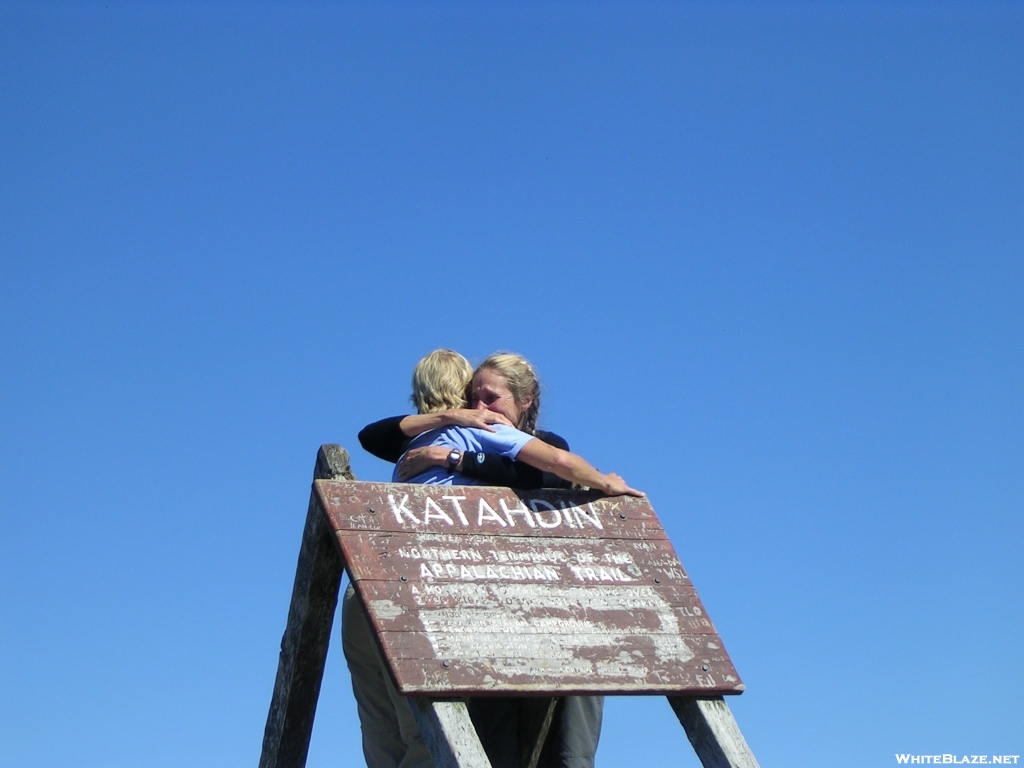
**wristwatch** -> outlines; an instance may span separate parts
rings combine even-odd
[[[447,464],[449,472],[455,472],[462,458],[462,451],[453,448],[449,453],[447,459]]]

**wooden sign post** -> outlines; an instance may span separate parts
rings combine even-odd
[[[303,766],[330,629],[343,562],[363,602],[398,690],[417,699],[413,709],[437,766],[489,766],[460,697],[485,695],[666,694],[704,766],[757,766],[721,695],[742,693],[743,686],[705,609],[646,498],[600,496],[593,492],[523,491],[475,486],[436,486],[353,482],[342,449],[325,445],[321,450],[271,712],[260,767]],[[546,722],[539,725],[537,746],[527,753],[535,766],[546,731]],[[330,538],[334,560],[325,551]]]

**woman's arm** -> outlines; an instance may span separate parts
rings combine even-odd
[[[553,474],[544,472],[522,461],[515,461],[496,453],[465,453],[455,470],[464,476],[478,481],[485,485],[531,490],[542,488],[567,488],[572,485]],[[401,480],[405,481],[435,466],[446,466],[450,448],[431,446],[409,450],[399,464],[398,473]],[[555,447],[568,450],[568,443],[557,434],[539,430],[535,437]]]
[[[368,425],[359,432],[358,437],[360,443],[364,450],[385,461],[396,462],[401,456],[408,444],[409,438],[401,429],[400,424],[405,417],[397,416],[378,421]]]
[[[489,486],[496,486],[530,490],[538,489],[545,486],[545,476],[543,472],[523,462],[519,462],[497,454],[489,453],[467,453],[456,470],[462,475]],[[555,478],[556,482],[561,482],[560,478]]]
[[[636,496],[644,496],[643,492],[629,487],[621,477],[613,473],[603,474],[578,455],[549,445],[535,438],[525,444],[518,454],[516,458],[543,471],[551,472],[564,479],[599,490],[608,495],[619,495],[626,494]]]
[[[440,412],[392,417],[369,424],[360,431],[358,438],[362,447],[371,454],[385,461],[397,462],[408,445],[409,439],[432,429],[450,426],[467,426],[493,431],[490,425],[499,423],[511,426],[507,418],[500,414],[484,410],[460,409],[453,409]]]
[[[523,462],[514,461],[498,454],[465,452],[454,470],[463,476],[476,480],[485,485],[531,490],[543,487],[555,487],[563,481],[554,476],[555,486],[545,482],[546,474]],[[399,480],[406,481],[435,466],[446,467],[451,448],[444,446],[427,446],[409,450],[399,463],[397,468]]]
[[[451,409],[439,412],[406,416],[401,419],[399,426],[404,435],[411,438],[432,429],[453,426],[473,427],[483,429],[487,431],[494,431],[490,425],[495,424],[504,424],[508,426],[513,426],[509,420],[502,414],[482,409]]]

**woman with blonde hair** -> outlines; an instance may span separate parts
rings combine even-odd
[[[458,401],[454,388],[449,391],[447,400],[417,399],[417,389],[423,380],[422,374],[450,356],[466,359],[453,350],[436,350],[418,363],[413,379],[413,400],[419,414],[392,417],[367,425],[358,435],[362,447],[377,458],[398,464],[396,480],[409,481],[430,467],[447,465],[449,452],[439,447],[409,447],[412,440],[427,431],[447,426],[468,426],[493,431],[495,424],[514,426],[548,444],[567,451],[568,443],[556,433],[539,429],[537,425],[540,403],[540,385],[535,371],[527,359],[513,353],[496,353],[484,360],[473,374],[467,390]],[[465,478],[480,484],[521,489],[554,488],[570,488],[572,483],[551,472],[545,472],[526,463],[485,451],[463,456],[454,468]],[[468,398],[470,409],[465,407]]]
[[[534,370],[526,359],[507,352],[488,357],[467,382],[474,411],[479,414],[490,413],[504,417],[505,421],[495,421],[484,427],[455,425],[431,429],[415,437],[409,444],[407,455],[416,451],[413,459],[400,459],[392,480],[429,484],[484,484],[481,480],[469,476],[462,471],[481,455],[494,454],[523,462],[543,472],[549,472],[568,482],[587,486],[610,495],[642,495],[614,473],[601,473],[579,456],[563,448],[546,443],[534,435],[540,400],[540,389]],[[460,380],[464,358],[453,359],[450,350],[438,350],[421,360],[413,376],[413,400],[418,405],[429,400],[451,402],[463,384]]]

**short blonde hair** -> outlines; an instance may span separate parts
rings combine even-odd
[[[450,349],[436,349],[420,360],[415,367],[412,379],[412,401],[419,413],[432,413],[449,409],[462,408],[466,407],[466,393],[474,372],[468,360],[460,354]]]
[[[536,372],[531,363],[524,357],[515,353],[504,352],[492,354],[479,365],[477,370],[488,369],[502,376],[521,411],[517,428],[529,434],[535,434],[540,406],[540,386]],[[531,402],[524,408],[526,401]]]

